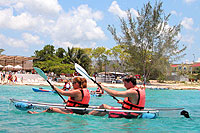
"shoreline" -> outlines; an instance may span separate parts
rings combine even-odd
[[[189,85],[190,84],[176,83],[161,83],[153,82],[149,84],[148,83],[145,87],[148,89],[157,90],[169,90],[167,89],[172,90],[200,90],[200,86],[196,84],[197,85],[193,84]],[[46,81],[42,81],[42,82],[25,82],[21,83],[23,82],[12,83],[14,82],[10,83],[0,83],[0,85],[17,85],[21,86],[25,85],[32,86],[49,86],[49,85]],[[109,83],[103,83],[101,84],[105,86],[105,87],[114,88],[125,88],[123,84],[119,84],[113,83],[115,84]],[[58,86],[64,86],[64,83],[52,82],[51,82],[53,85]],[[92,82],[88,82],[88,87],[98,87],[97,85]],[[139,87],[143,87],[143,85],[141,84],[136,85]]]

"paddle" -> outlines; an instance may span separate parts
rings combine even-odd
[[[81,66],[76,63],[75,62],[75,67],[76,71],[82,75],[84,77],[91,80],[95,83],[103,90],[100,84],[98,84],[95,80],[91,78],[85,70],[85,69],[81,67]],[[114,99],[118,101],[119,101],[116,97],[112,96],[113,98]],[[111,96],[111,95],[110,94],[110,96]]]
[[[65,100],[58,92],[54,87],[49,81],[47,77],[43,71],[39,68],[35,67],[33,67],[36,72],[47,81],[50,85],[57,93],[62,99],[65,103]]]

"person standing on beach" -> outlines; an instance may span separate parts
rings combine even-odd
[[[127,90],[125,91],[118,91],[109,89],[103,86],[102,85],[102,89],[108,93],[109,95],[119,97],[123,97],[125,98],[124,101],[120,100],[119,99],[118,103],[122,104],[122,109],[131,110],[143,110],[145,105],[145,89],[143,88],[138,88],[136,85],[136,80],[132,75],[128,75],[123,79],[124,85],[125,86]],[[116,112],[118,111],[110,112],[105,112],[93,111],[89,113],[89,115],[102,116],[106,115],[107,113],[109,116],[109,118],[136,118],[140,115],[136,113]],[[97,108],[102,109],[118,109],[106,104],[103,104]]]
[[[65,83],[62,89],[62,90],[67,91],[65,90],[70,90],[71,89],[71,85],[69,80],[65,79],[67,80],[64,80],[64,84]]]
[[[87,84],[85,84],[86,79],[84,78],[79,77],[75,77],[73,80],[72,84],[74,89],[73,90],[65,91],[54,86],[55,90],[57,90],[61,95],[65,96],[69,96],[68,100],[65,100],[66,106],[69,107],[87,107],[89,106],[90,96],[89,90],[86,88],[84,87],[87,87]],[[83,115],[88,113],[88,111],[84,110],[75,110],[71,109],[59,108],[50,107],[50,108],[41,112],[28,111],[28,113],[33,114],[46,112],[51,113],[55,112],[58,113],[65,114],[74,113],[78,114]]]

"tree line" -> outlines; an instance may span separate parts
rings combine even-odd
[[[89,73],[106,71],[108,66],[114,71],[129,72],[142,75],[146,78],[157,79],[163,79],[165,78],[170,65],[174,61],[179,59],[184,56],[183,52],[187,47],[183,45],[179,45],[178,35],[181,29],[181,24],[170,26],[168,22],[169,20],[170,14],[165,15],[165,14],[162,8],[162,2],[158,2],[156,1],[154,6],[149,2],[142,7],[141,10],[138,10],[138,17],[132,17],[131,11],[127,11],[127,18],[118,18],[121,23],[121,32],[118,32],[119,28],[118,30],[114,25],[108,25],[108,29],[116,42],[116,46],[110,49],[106,49],[105,47],[98,47],[93,49],[89,48],[85,49],[79,48],[70,48],[66,51],[62,48],[54,49],[54,46],[50,45],[46,45],[43,49],[39,51],[35,51],[35,55],[37,59],[34,61],[34,65],[39,67],[46,71],[53,71],[57,73],[70,73],[74,72],[74,67],[73,63],[75,62],[83,66]]]

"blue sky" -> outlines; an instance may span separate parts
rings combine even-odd
[[[94,48],[99,46],[103,46],[107,48],[111,48],[116,45],[110,33],[107,29],[108,24],[115,25],[120,32],[120,25],[118,17],[125,17],[125,11],[130,9],[135,18],[137,15],[137,10],[139,10],[149,1],[145,0],[0,0],[0,48],[6,50],[1,54],[11,55],[30,56],[34,55],[34,50],[41,50],[45,45],[49,44],[53,45],[57,48],[61,47],[65,49],[68,47]],[[163,9],[166,14],[172,13],[169,19],[169,27],[180,23],[183,25],[179,36],[181,40],[179,45],[187,45],[186,56],[180,60],[174,63],[190,62],[200,60],[200,17],[199,13],[200,5],[200,0],[165,0],[163,3]],[[152,5],[154,5],[155,0],[151,0]]]

